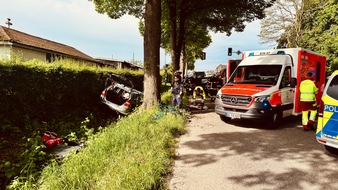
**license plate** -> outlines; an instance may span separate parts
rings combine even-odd
[[[236,118],[240,119],[240,115],[239,114],[231,113],[227,113],[226,111],[225,116],[228,117],[232,118]]]

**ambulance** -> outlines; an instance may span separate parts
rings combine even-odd
[[[336,70],[330,77],[324,89],[323,95],[321,101],[318,113],[318,120],[317,125],[316,138],[319,143],[323,144],[328,152],[338,154],[338,70]]]
[[[317,95],[317,103],[320,99],[324,89],[326,66],[326,60],[325,56],[315,52],[301,48],[288,48],[284,49],[262,50],[247,51],[243,52],[242,60],[233,72],[225,85],[217,92],[215,103],[215,111],[225,123],[233,119],[247,119],[263,121],[268,128],[277,128],[278,124],[282,118],[293,115],[301,115],[299,96],[299,86],[301,81],[306,79],[306,72],[312,72],[315,79],[315,84],[319,87],[319,91]]]

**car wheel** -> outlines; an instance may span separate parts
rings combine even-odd
[[[270,117],[269,119],[267,123],[266,122],[266,127],[270,129],[276,129],[278,126],[280,122],[282,116],[280,111],[278,110],[276,110],[272,115],[271,119]]]
[[[220,119],[224,122],[227,122],[231,121],[231,118],[223,116],[224,115],[220,115]]]
[[[335,148],[330,146],[324,145],[325,148],[329,153],[334,154],[338,154],[338,149]]]

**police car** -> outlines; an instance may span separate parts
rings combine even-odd
[[[338,70],[336,70],[329,78],[324,90],[320,106],[318,113],[318,121],[317,125],[316,138],[318,142],[324,145],[327,151],[331,153],[338,154]]]

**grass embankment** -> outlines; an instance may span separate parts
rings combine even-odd
[[[176,111],[165,114],[158,114],[164,111],[154,110],[148,110],[141,112],[136,112],[129,116],[106,128],[91,138],[88,142],[86,147],[81,150],[78,154],[74,154],[69,158],[64,160],[62,165],[53,164],[45,168],[39,181],[38,189],[65,189],[69,190],[76,189],[106,190],[113,189],[163,189],[165,182],[165,176],[173,159],[176,143],[175,138],[185,132],[185,119]]]

